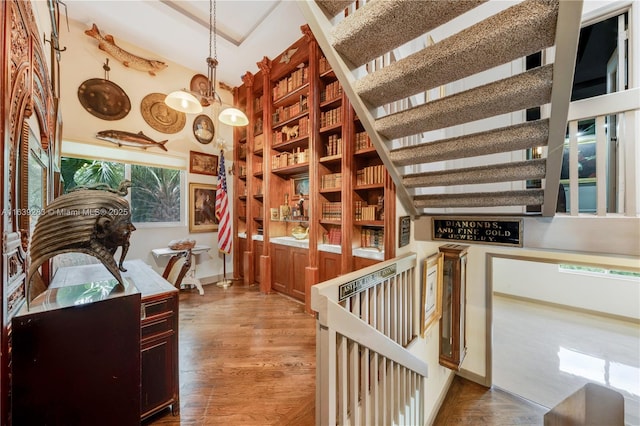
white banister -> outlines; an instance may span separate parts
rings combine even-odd
[[[414,318],[417,312],[418,288],[415,283],[416,254],[412,253],[312,286],[312,307],[317,313],[317,366],[316,425],[424,424],[424,381],[427,375],[427,364],[405,348],[417,334]]]
[[[607,94],[570,103],[568,116],[569,138],[569,214],[576,217],[579,213],[580,191],[580,178],[578,173],[579,161],[579,133],[578,122],[592,119],[595,123],[595,175],[594,179],[596,200],[594,208],[596,216],[605,216],[609,214],[623,214],[634,217],[638,214],[637,202],[640,190],[636,170],[638,161],[637,150],[636,118],[640,109],[640,88]],[[611,149],[608,144],[616,144],[616,157],[610,158]],[[609,141],[606,140],[609,134],[615,134],[616,138]],[[617,203],[608,202],[607,197],[616,199]],[[611,168],[609,164],[615,164],[617,168]]]

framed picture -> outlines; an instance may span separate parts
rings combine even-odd
[[[430,256],[423,261],[422,295],[421,326],[421,334],[423,338],[430,327],[442,317],[443,265],[443,256],[441,252]]]
[[[308,198],[309,192],[309,180],[308,175],[304,177],[294,178],[293,181],[293,195],[302,195]]]
[[[190,163],[189,172],[194,173],[208,175],[213,176],[217,176],[218,172],[218,156],[194,151],[190,151]]]
[[[202,114],[197,116],[194,120],[193,125],[193,133],[196,140],[202,144],[206,144],[211,143],[213,139],[215,134],[215,128],[213,122],[209,116]]]
[[[189,183],[189,233],[210,232],[218,230],[218,222],[215,215],[215,207],[216,185],[211,184]]]

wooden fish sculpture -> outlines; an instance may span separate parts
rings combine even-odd
[[[144,149],[155,146],[167,151],[169,150],[164,146],[169,140],[165,140],[160,142],[155,141],[148,136],[144,135],[142,131],[135,133],[117,130],[103,130],[96,133],[96,138],[102,140],[110,142],[119,146],[125,146],[138,147]]]
[[[146,59],[132,54],[116,45],[112,35],[108,35],[102,36],[96,24],[94,23],[91,29],[85,31],[85,34],[99,41],[98,47],[109,54],[122,63],[125,67],[129,67],[138,70],[147,72],[154,77],[155,73],[166,68],[167,64],[161,61]]]

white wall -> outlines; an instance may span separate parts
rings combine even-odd
[[[113,149],[114,145],[95,139],[95,133],[100,130],[114,129],[137,133],[141,131],[153,140],[160,141],[167,139],[167,153],[158,148],[149,148],[156,158],[164,156],[171,165],[180,164],[183,169],[188,170],[189,152],[194,151],[218,155],[219,151],[215,143],[202,145],[193,137],[192,126],[195,115],[188,115],[183,129],[176,134],[164,134],[150,127],[144,120],[141,113],[140,104],[143,98],[150,93],[168,93],[174,90],[189,87],[191,79],[195,74],[206,74],[205,52],[203,52],[202,70],[190,70],[120,40],[117,34],[112,34],[118,46],[138,56],[149,59],[161,60],[169,64],[155,76],[125,66],[98,48],[98,42],[83,32],[91,26],[80,22],[69,21],[70,31],[63,25],[60,31],[61,46],[67,50],[62,53],[61,70],[61,104],[64,124],[62,153],[68,153],[68,145],[63,141],[72,141],[90,145],[95,157],[107,159],[105,148]],[[195,239],[197,243],[211,246],[212,250],[207,254],[200,255],[197,275],[207,282],[216,281],[223,273],[222,257],[217,250],[217,232],[189,234],[187,222],[188,218],[188,182],[216,184],[218,179],[213,176],[187,173],[183,196],[185,200],[184,226],[165,228],[140,226],[132,235],[130,249],[126,259],[140,258],[160,272],[166,263],[166,258],[157,263],[150,253],[152,248],[166,247],[168,242],[174,239],[188,238]],[[85,110],[79,102],[77,92],[81,83],[90,78],[106,78],[102,66],[109,57],[109,80],[121,87],[129,97],[132,109],[127,116],[119,120],[108,121],[97,118]],[[221,137],[227,142],[225,154],[227,171],[231,165],[233,142],[232,127],[218,124],[214,118],[216,137]],[[118,147],[130,161],[148,163],[143,150],[135,148]],[[233,98],[230,92],[219,90],[224,102],[232,103]],[[231,275],[233,262],[230,254],[226,259],[227,276]],[[99,17],[95,18],[102,35],[109,34],[109,28],[101,28]],[[210,106],[202,112],[212,117],[217,117]],[[228,177],[228,192],[233,195],[233,180]]]
[[[640,279],[627,278],[605,275],[582,273],[575,271],[560,271],[557,263],[542,263],[516,259],[495,258],[493,262],[493,291],[509,295],[565,305],[571,307],[635,319],[640,319]]]

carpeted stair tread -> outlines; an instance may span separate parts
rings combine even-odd
[[[392,150],[389,155],[392,162],[398,166],[402,166],[448,160],[534,148],[540,146],[546,146],[548,141],[548,129],[549,123],[548,119],[543,119],[508,127],[500,128],[468,135],[425,143],[418,145]]]
[[[487,207],[520,206],[542,205],[545,193],[543,189],[529,189],[527,190],[501,191],[491,192],[469,193],[445,194],[419,195],[414,197],[414,205],[417,209],[434,208],[464,208]]]
[[[408,188],[474,184],[517,181],[533,179],[541,179],[545,177],[546,169],[546,159],[536,159],[516,162],[439,171],[414,174],[408,175],[403,178],[403,184]]]
[[[370,106],[377,107],[472,75],[542,50],[554,44],[558,9],[558,0],[526,0],[484,20],[452,36],[366,76],[354,83],[354,89]],[[361,37],[355,37],[351,43],[358,43],[353,52],[369,52],[370,41]],[[390,37],[375,37],[376,43],[388,42]],[[345,49],[336,47],[339,52],[344,54]],[[419,5],[423,2],[410,1],[410,3]],[[366,40],[366,48],[362,45]]]
[[[335,16],[346,8],[353,3],[353,0],[316,0],[316,3],[331,17]]]
[[[334,48],[347,60],[357,67],[392,50],[397,47],[449,21],[481,4],[487,0],[430,0],[426,1],[404,0],[373,0],[365,4],[334,27],[331,34]]]
[[[383,136],[389,139],[394,139],[429,131],[448,127],[486,118],[542,105],[549,102],[551,93],[553,69],[553,65],[547,65],[505,79],[494,82],[403,111],[385,116],[375,121],[375,129]]]

